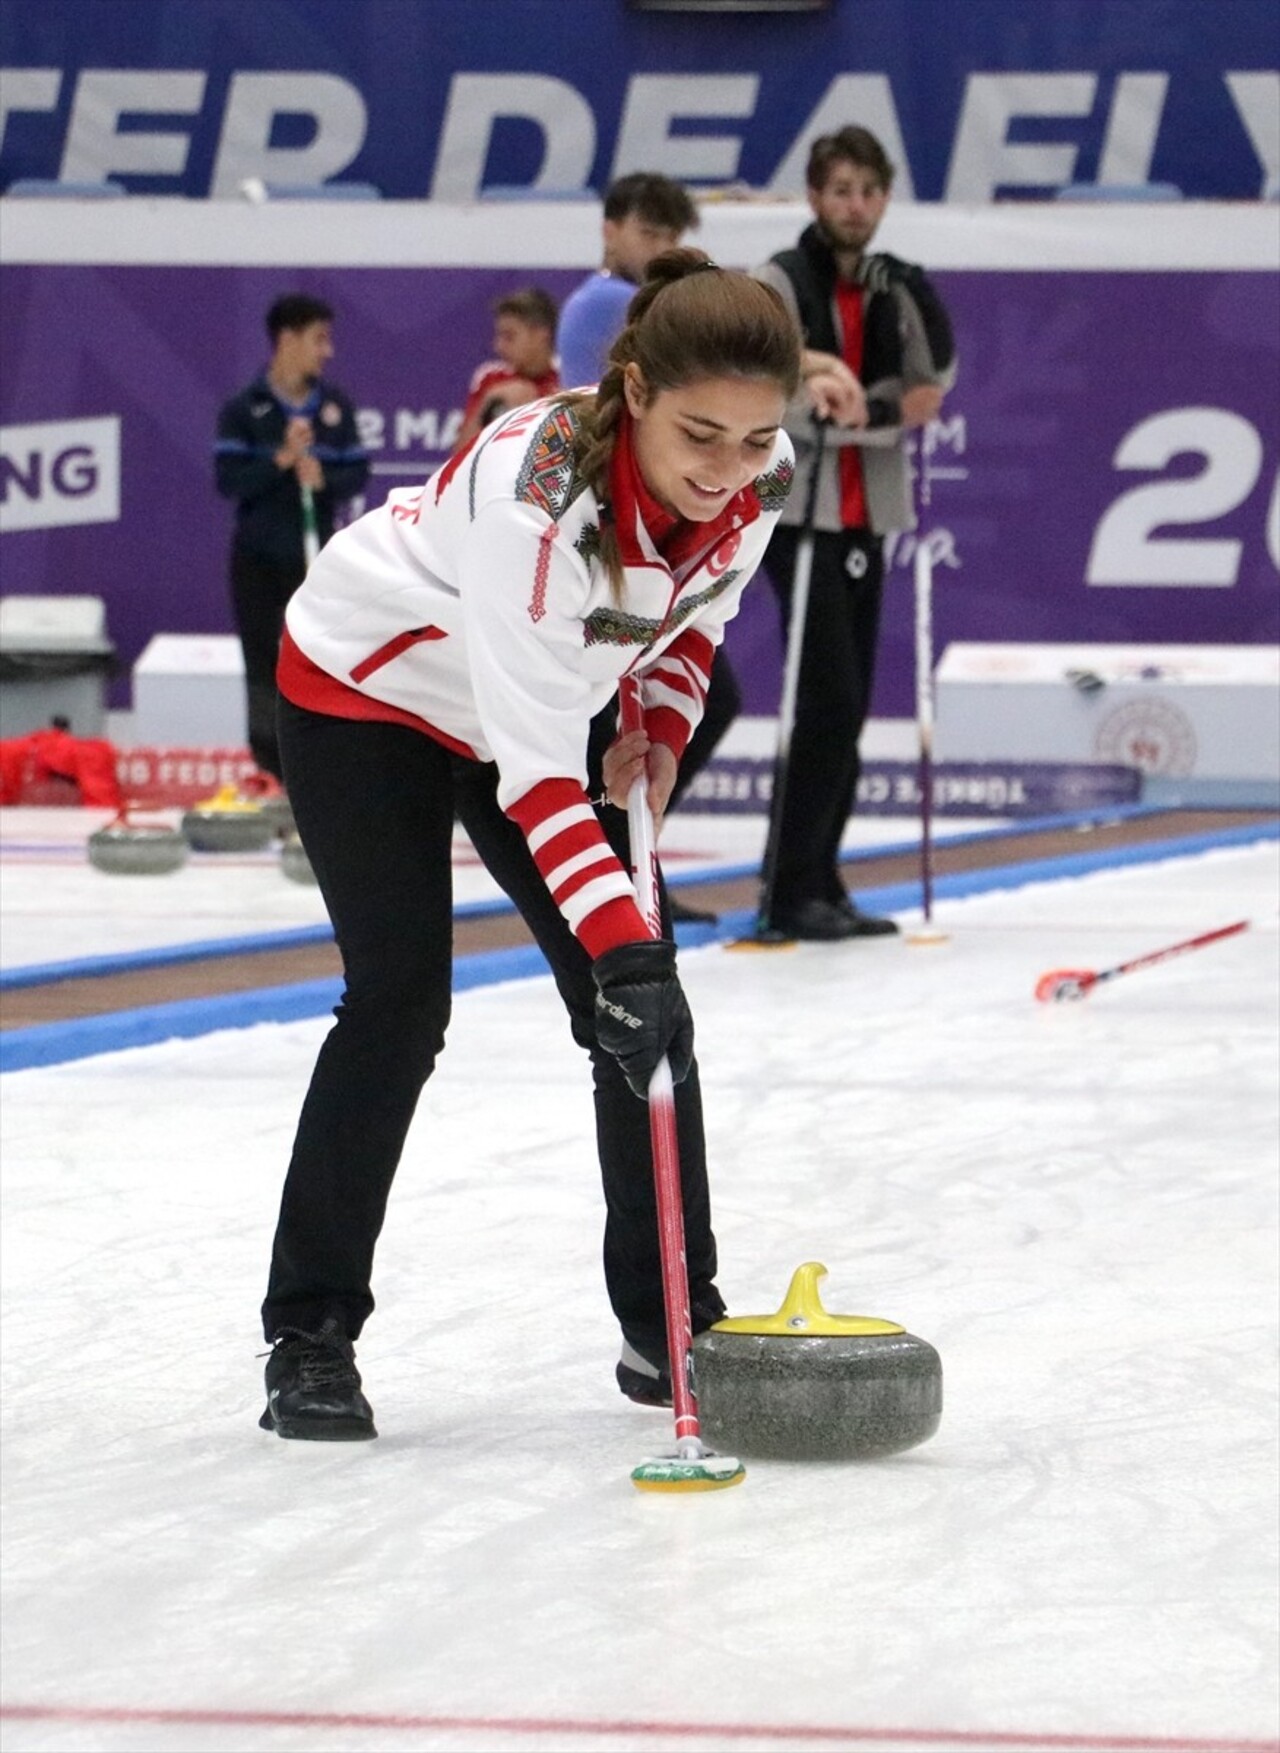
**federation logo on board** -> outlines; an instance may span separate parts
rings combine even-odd
[[[1146,774],[1184,778],[1194,772],[1198,749],[1195,728],[1185,711],[1165,699],[1156,697],[1144,700],[1132,700],[1113,709],[1099,724],[1094,737],[1094,757],[1101,762],[1136,768]]]

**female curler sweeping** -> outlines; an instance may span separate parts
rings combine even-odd
[[[419,1093],[444,1045],[451,996],[451,841],[455,816],[543,949],[590,1070],[605,1203],[604,1278],[623,1344],[616,1380],[633,1400],[669,1406],[671,1390],[646,1094],[655,1066],[668,1056],[676,1097],[691,1317],[696,1332],[721,1317],[692,1019],[679,981],[664,891],[662,938],[651,938],[628,881],[625,804],[638,775],[659,824],[686,744],[699,718],[712,656],[764,551],[790,487],[794,459],[780,421],[799,374],[797,334],[777,294],[745,274],[716,269],[699,251],[672,250],[652,263],[598,387],[517,408],[485,429],[422,488],[403,489],[332,538],[290,604],[279,672],[284,775],[299,832],[334,924],[345,988],[303,1104],[281,1202],[262,1316],[269,1352],[263,1427],[292,1438],[359,1439],[376,1434],[352,1347],[373,1307],[373,1252]],[[632,674],[641,685],[642,726],[613,742],[597,777],[586,770],[588,724]],[[430,1172],[430,1135],[417,1145]]]

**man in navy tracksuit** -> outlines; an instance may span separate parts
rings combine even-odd
[[[333,533],[337,506],[360,492],[368,476],[368,459],[359,442],[354,409],[345,394],[320,374],[333,353],[332,308],[317,298],[295,292],[275,300],[265,318],[273,353],[265,372],[220,410],[215,449],[217,491],[237,502],[230,566],[233,607],[244,656],[250,749],[260,770],[281,778],[277,741],[275,672],[285,606],[307,572],[309,546],[317,550]]]

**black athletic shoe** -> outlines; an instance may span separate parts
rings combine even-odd
[[[621,1359],[616,1367],[616,1378],[620,1391],[635,1403],[648,1406],[670,1408],[673,1403],[673,1392],[670,1372],[665,1356],[660,1360],[651,1360],[633,1347],[623,1338]]]
[[[880,936],[897,934],[901,931],[896,921],[891,918],[868,915],[860,910],[852,896],[846,894],[837,904],[855,923],[855,936]]]
[[[896,934],[899,928],[894,920],[867,915],[859,911],[850,898],[840,902],[817,898],[802,902],[789,910],[778,914],[773,923],[786,937],[804,941],[834,942],[859,938]]]
[[[669,1408],[673,1405],[673,1391],[665,1341],[642,1338],[638,1344],[623,1335],[621,1360],[616,1367],[616,1379],[620,1390],[626,1397],[641,1405]],[[727,1308],[715,1284],[707,1284],[691,1294],[690,1309],[692,1331],[695,1337],[724,1317]]]
[[[695,924],[713,926],[718,925],[719,917],[715,912],[697,909],[688,905],[679,899],[673,892],[668,898],[671,917],[673,924]]]
[[[361,1390],[361,1378],[355,1364],[353,1344],[330,1317],[315,1334],[285,1327],[276,1334],[265,1370],[267,1405],[258,1424],[284,1438],[330,1441],[366,1440],[377,1436],[371,1408]]]

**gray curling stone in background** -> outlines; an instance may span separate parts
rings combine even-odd
[[[271,822],[275,835],[284,842],[294,831],[295,825],[292,810],[287,796],[282,792],[264,797],[261,802],[261,809]]]
[[[147,823],[131,821],[123,814],[88,836],[87,846],[89,861],[98,869],[113,874],[164,874],[179,869],[187,859],[188,847],[184,836],[175,828],[163,823]]]
[[[827,1273],[823,1265],[809,1262],[796,1270],[782,1307],[775,1315],[731,1318],[718,1323],[693,1341],[694,1377],[702,1436],[714,1447],[748,1457],[822,1461],[873,1458],[897,1453],[926,1441],[938,1429],[942,1408],[942,1369],[937,1350],[897,1324],[874,1317],[830,1315],[818,1300],[817,1281]]]
[[[284,841],[281,854],[281,867],[285,876],[298,883],[316,884],[317,879],[297,831],[290,833]]]
[[[259,850],[269,846],[276,837],[276,824],[258,801],[241,797],[234,785],[222,788],[216,795],[193,806],[182,817],[182,833],[193,850],[209,852],[238,852]]]

